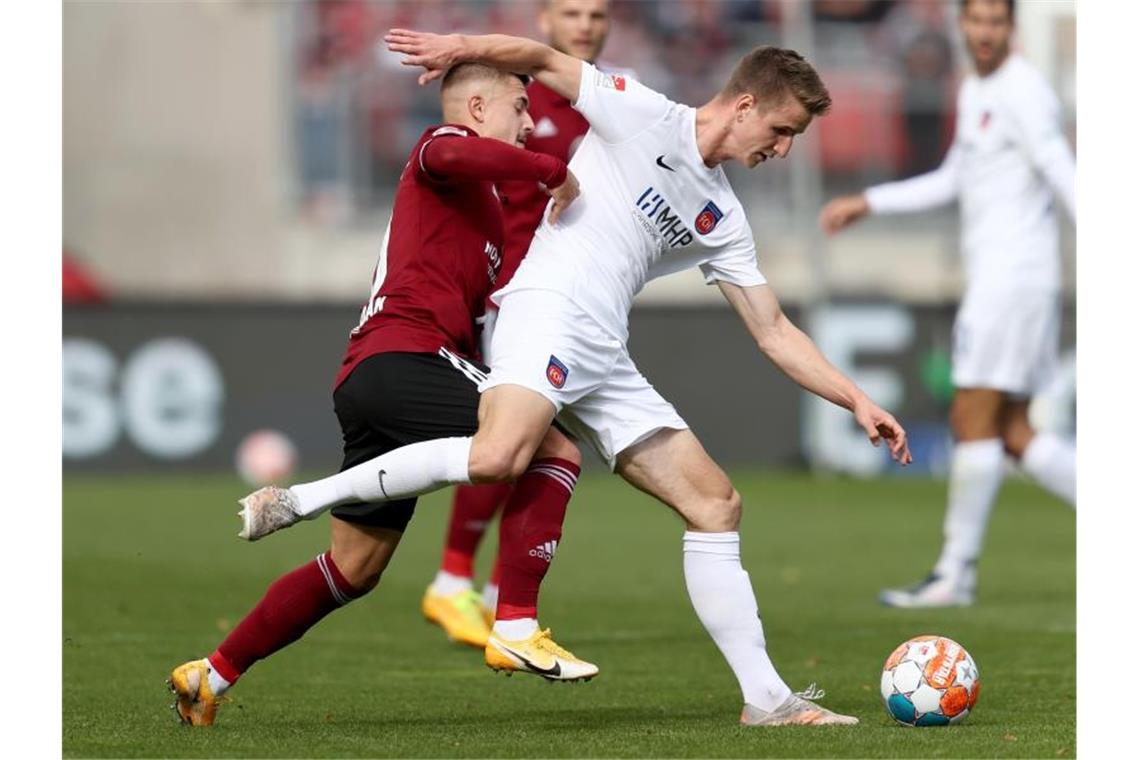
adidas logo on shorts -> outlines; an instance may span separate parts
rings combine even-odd
[[[550,562],[557,547],[558,541],[554,540],[552,541],[547,541],[540,545],[533,548],[528,552],[529,556],[540,558],[548,562]]]

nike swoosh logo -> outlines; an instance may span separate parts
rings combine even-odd
[[[502,648],[515,657],[522,661],[525,666],[533,672],[537,674],[546,676],[557,677],[561,675],[561,667],[557,660],[551,668],[543,668],[528,660],[525,656],[509,647],[503,646]]]
[[[383,494],[388,498],[388,495],[384,486],[384,475],[386,474],[386,470],[381,469],[378,473],[379,486]]]
[[[656,164],[662,168],[675,173],[675,170],[663,161],[664,155],[659,155],[656,160]]]

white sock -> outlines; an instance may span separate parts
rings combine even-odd
[[[1076,491],[1076,458],[1075,447],[1072,442],[1053,433],[1038,433],[1033,438],[1022,456],[1021,463],[1024,470],[1049,492],[1067,501],[1070,505],[1075,507]]]
[[[472,437],[453,437],[436,439],[403,446],[322,480],[294,485],[289,489],[297,499],[302,517],[313,518],[331,507],[346,503],[388,501],[420,495],[449,485],[470,483],[468,466]]]
[[[453,574],[443,570],[439,570],[431,585],[433,591],[437,594],[447,596],[472,589],[473,583],[471,578]]]
[[[498,585],[489,581],[483,586],[482,595],[483,604],[487,609],[494,610],[497,608],[497,604],[499,589]]]
[[[1001,439],[987,439],[954,444],[951,459],[947,510],[944,519],[944,542],[942,552],[934,570],[938,575],[956,577],[971,563],[975,562],[980,554],[990,514],[1004,476],[1004,453]]]
[[[538,622],[533,617],[503,621],[495,620],[492,631],[501,638],[507,641],[520,641],[528,638],[538,630]]]
[[[777,673],[767,654],[763,629],[759,616],[758,607],[748,574],[741,566],[738,532],[708,533],[687,531],[683,539],[684,574],[689,595],[696,613],[738,679],[745,702],[766,711],[772,711],[788,698],[792,692]]]
[[[207,667],[207,675],[208,684],[212,693],[216,696],[221,695],[230,688],[231,683],[221,676],[217,671],[210,663],[208,659],[203,660]]]

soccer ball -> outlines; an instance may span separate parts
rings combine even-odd
[[[881,694],[888,713],[898,722],[911,727],[942,726],[961,722],[973,711],[980,691],[980,682],[977,668],[971,656],[960,644],[948,638],[934,635],[923,635],[911,639],[899,645],[885,661],[881,681]]]
[[[238,447],[235,458],[236,469],[245,482],[254,486],[262,486],[270,484],[279,484],[289,479],[297,463],[297,452],[291,440],[279,431],[266,429],[254,432],[245,437]]]

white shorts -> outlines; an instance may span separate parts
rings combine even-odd
[[[998,296],[967,292],[954,323],[952,380],[955,387],[997,389],[1014,395],[1030,396],[1046,385],[1057,368],[1059,351],[1061,312],[1060,296],[1054,293],[1029,292],[1025,293],[1005,293]]]
[[[539,393],[554,404],[560,422],[573,434],[590,443],[613,470],[618,454],[662,429],[688,429],[688,425],[635,367],[625,345],[610,335],[561,293],[542,290],[522,290],[509,292],[503,297],[492,336],[491,374],[480,386],[480,392],[504,384],[518,385]]]

